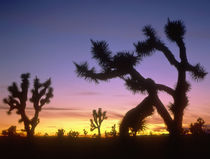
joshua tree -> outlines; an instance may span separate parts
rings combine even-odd
[[[205,134],[205,133],[203,129],[205,122],[202,118],[198,118],[197,121],[198,122],[193,123],[195,124],[191,123],[190,128],[189,127],[191,133],[194,135],[201,135]]]
[[[18,135],[16,131],[16,126],[10,126],[7,130],[3,130],[2,133],[2,135],[7,136],[17,136]]]
[[[56,133],[58,137],[63,137],[65,132],[65,130],[63,129],[58,129],[58,131]]]
[[[116,125],[117,124],[114,124],[111,129],[110,133],[109,133],[112,137],[116,137],[117,136]]]
[[[79,132],[77,131],[70,130],[68,134],[67,133],[68,137],[73,138],[78,138],[79,134]]]
[[[102,112],[102,108],[100,108],[99,107],[98,112],[95,110],[93,110],[93,114],[91,115],[93,115],[93,119],[90,119],[90,127],[91,125],[90,131],[92,131],[96,129],[97,127],[98,131],[98,137],[101,137],[101,133],[100,131],[101,125],[103,121],[103,120],[107,119],[106,112],[107,111]]]
[[[87,62],[79,64],[75,63],[76,68],[76,72],[78,76],[94,82],[99,83],[99,81],[106,81],[113,78],[120,78],[125,81],[126,87],[135,93],[141,93],[146,92],[152,98],[157,111],[163,119],[171,135],[178,135],[182,133],[182,122],[183,118],[184,110],[188,104],[187,92],[189,91],[190,85],[186,80],[186,74],[187,72],[191,73],[192,78],[196,80],[203,79],[207,73],[204,69],[200,64],[193,65],[188,62],[184,40],[183,41],[186,30],[184,25],[182,21],[172,21],[168,20],[167,24],[165,26],[165,33],[168,39],[176,43],[179,49],[179,56],[180,60],[176,59],[171,51],[159,38],[156,34],[155,30],[150,26],[146,26],[143,28],[143,32],[147,39],[138,43],[134,44],[135,48],[135,52],[119,52],[115,55],[109,50],[107,42],[103,41],[95,41],[91,40],[92,46],[91,52],[92,54],[92,58],[97,60],[98,63],[101,68],[101,72],[97,72],[94,67],[90,68],[89,67]],[[141,62],[145,56],[149,56],[156,52],[156,51],[161,52],[172,66],[177,70],[178,74],[177,82],[175,88],[174,88],[161,84],[156,83],[153,79],[143,77],[139,71],[134,67]],[[174,100],[170,107],[173,117],[170,114],[160,100],[157,94],[158,91],[163,91],[171,95]]]
[[[85,138],[87,136],[88,132],[86,129],[83,129],[83,134],[84,132]]]
[[[34,85],[32,91],[31,89],[32,95],[31,99],[30,97],[30,101],[31,103],[32,101],[34,110],[35,110],[33,118],[29,119],[29,118],[26,114],[26,109],[28,97],[29,81],[30,73],[25,73],[27,74],[22,74],[21,77],[22,81],[20,86],[21,90],[19,89],[17,84],[15,82],[10,86],[8,88],[10,95],[2,101],[10,106],[10,108],[8,112],[8,114],[10,114],[12,110],[17,109],[16,113],[20,115],[21,117],[22,118],[18,121],[24,123],[24,131],[26,131],[28,137],[33,137],[34,133],[36,127],[40,121],[38,117],[41,110],[44,105],[49,103],[51,98],[53,97],[53,89],[51,86],[51,80],[49,79],[41,84],[37,76],[34,80]]]

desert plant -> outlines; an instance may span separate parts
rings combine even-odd
[[[130,129],[132,136],[134,136],[135,137],[137,133],[141,133],[140,132],[145,130],[146,128],[146,121],[144,120],[140,120],[142,121],[138,121],[140,122],[138,123],[136,128],[132,128]]]
[[[199,117],[195,123],[191,123],[190,126],[189,131],[190,129],[190,132],[194,135],[201,135],[205,134],[205,132],[203,128],[204,128],[205,121],[201,118]]]
[[[109,136],[109,132],[105,131],[105,138],[108,138]]]
[[[77,131],[70,130],[68,134],[67,133],[68,137],[73,138],[78,138],[79,134],[79,132]]]
[[[25,73],[27,74],[22,74],[21,77],[22,81],[20,86],[21,90],[19,89],[17,84],[15,82],[10,86],[8,88],[10,95],[2,101],[10,106],[10,108],[8,112],[8,114],[10,114],[12,110],[16,109],[17,111],[16,113],[22,117],[19,121],[24,123],[24,131],[26,131],[28,137],[33,137],[34,133],[36,127],[40,121],[38,117],[41,110],[44,105],[49,103],[51,98],[53,97],[53,89],[51,86],[51,78],[46,81],[42,83],[41,84],[39,80],[37,77],[34,79],[33,88],[31,91],[32,93],[32,98],[31,96],[30,101],[31,103],[32,101],[34,110],[35,110],[33,118],[29,119],[29,118],[26,114],[26,110],[28,97],[29,81],[30,73]]]
[[[65,132],[65,130],[63,129],[58,129],[56,133],[58,137],[63,137]]]
[[[6,130],[2,130],[2,135],[5,136],[17,136],[18,135],[16,131],[16,126],[11,126]]]
[[[116,137],[117,135],[116,124],[114,124],[111,128],[111,130],[109,134],[111,135],[109,136]]]
[[[102,112],[102,108],[100,108],[99,107],[98,112],[95,110],[93,110],[93,115],[92,113],[93,119],[90,119],[90,131],[92,131],[96,129],[98,129],[98,137],[101,137],[101,132],[100,130],[102,122],[106,119],[107,119],[106,112],[107,111]]]
[[[48,137],[49,136],[47,132],[46,134],[45,132],[44,137]]]
[[[86,129],[83,129],[83,134],[84,132],[85,138],[87,136],[88,132]]]
[[[182,124],[184,112],[185,109],[188,104],[188,100],[187,93],[190,88],[190,84],[186,80],[186,74],[187,72],[191,73],[191,77],[197,81],[204,78],[207,73],[204,69],[200,64],[193,65],[188,62],[186,50],[184,41],[184,37],[186,30],[184,25],[182,21],[172,21],[168,20],[167,24],[165,26],[165,33],[168,39],[176,43],[179,49],[179,56],[180,60],[176,59],[171,51],[160,39],[156,34],[155,30],[150,26],[145,26],[143,29],[143,33],[148,38],[144,41],[141,41],[134,44],[135,48],[135,52],[119,52],[115,55],[112,55],[112,53],[109,49],[107,42],[103,41],[95,41],[91,40],[92,46],[91,52],[92,54],[92,58],[97,60],[98,64],[101,68],[101,72],[97,72],[95,68],[89,68],[88,64],[87,62],[80,64],[74,63],[76,68],[76,72],[78,76],[94,82],[99,83],[99,81],[107,81],[113,78],[120,78],[125,81],[125,83],[128,89],[135,93],[147,93],[153,98],[154,106],[156,107],[157,111],[163,119],[171,135],[177,135],[182,134]],[[155,81],[149,78],[144,78],[138,70],[134,67],[142,61],[144,57],[153,55],[155,51],[163,53],[167,61],[177,70],[178,74],[177,82],[175,88],[172,88],[166,85],[156,83]],[[159,98],[157,94],[158,91],[163,91],[171,95],[174,101],[170,106],[170,110],[173,114],[173,118],[170,114]]]

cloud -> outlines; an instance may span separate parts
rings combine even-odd
[[[56,110],[54,111],[59,110],[79,110],[81,109],[75,108],[68,108],[60,107],[62,108],[58,107],[47,107],[45,108],[41,108],[44,110]]]
[[[103,93],[91,91],[85,91],[81,92],[77,92],[72,95],[85,96],[91,96],[100,95]]]
[[[189,32],[188,35],[194,38],[204,38],[209,39],[210,37],[210,32],[208,32],[200,30],[200,31]]]
[[[153,128],[153,131],[161,132],[166,130],[166,127],[162,126],[155,126],[157,127]]]
[[[109,111],[108,113],[108,117],[116,119],[122,119],[124,115],[123,115],[120,113],[112,111]]]
[[[125,94],[115,94],[112,96],[119,97],[127,97],[127,95]]]
[[[9,110],[9,106],[5,107],[7,106],[0,106],[0,110]]]
[[[0,85],[0,89],[5,89],[6,91],[8,86],[4,85]]]
[[[46,126],[49,128],[57,128],[57,126]]]
[[[81,120],[82,119],[86,119],[92,117],[91,113],[83,110],[59,110],[55,111],[47,110],[40,113],[40,115],[41,118],[50,118],[54,119],[61,118],[72,118]]]
[[[65,110],[63,111],[68,110],[81,110],[77,108],[72,108],[58,107],[43,107],[42,110],[49,110],[56,111]],[[9,110],[9,106],[0,106],[0,110]],[[34,110],[34,108],[32,107],[27,107],[26,110]]]

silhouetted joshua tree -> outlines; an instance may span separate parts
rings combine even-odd
[[[79,134],[79,132],[77,131],[70,130],[68,134],[67,133],[68,137],[73,138],[78,138]]]
[[[58,129],[56,133],[59,138],[60,138],[64,136],[65,130],[63,129]]]
[[[29,101],[33,103],[34,110],[35,110],[33,118],[31,120],[26,114],[26,109],[28,97],[29,81],[30,73],[25,73],[27,74],[22,74],[21,77],[22,81],[20,86],[21,90],[20,90],[15,82],[10,86],[8,88],[10,95],[2,101],[10,106],[10,108],[8,112],[8,114],[10,114],[12,110],[17,109],[16,113],[20,115],[21,117],[22,118],[18,121],[24,123],[24,131],[26,131],[28,137],[33,137],[34,133],[36,127],[40,121],[38,117],[41,110],[44,105],[49,103],[51,98],[53,97],[53,89],[51,86],[51,80],[49,79],[41,84],[37,76],[34,80],[34,85],[32,91],[31,89],[32,95],[32,96]]]
[[[111,129],[110,134],[109,132],[110,136],[115,137],[117,136],[116,124],[114,124]]]
[[[201,135],[205,134],[205,131],[203,129],[205,122],[202,118],[198,118],[197,121],[198,122],[192,123],[191,122],[190,128],[189,128],[191,133],[194,135]]]
[[[98,131],[98,137],[101,137],[101,133],[100,131],[101,125],[104,120],[108,118],[106,115],[106,111],[102,112],[102,109],[100,108],[99,107],[98,112],[95,110],[93,110],[93,114],[91,115],[93,115],[93,119],[90,119],[90,127],[91,125],[90,131],[92,131],[96,129],[97,127]]]
[[[87,136],[88,132],[86,129],[83,129],[83,134],[84,132],[85,138]]]
[[[165,33],[168,39],[176,43],[179,49],[179,56],[180,60],[176,59],[171,51],[160,39],[156,34],[155,30],[150,26],[146,26],[143,28],[143,32],[147,39],[138,43],[134,44],[135,48],[135,52],[119,52],[115,55],[109,50],[108,45],[105,41],[95,41],[91,40],[92,46],[91,52],[92,54],[92,58],[97,60],[98,63],[101,68],[101,72],[97,72],[94,67],[90,68],[89,67],[87,62],[80,64],[74,63],[76,67],[76,72],[78,76],[94,82],[99,83],[99,81],[107,81],[113,78],[120,78],[125,81],[126,87],[135,93],[139,93],[146,92],[153,99],[154,105],[160,115],[163,119],[171,135],[178,135],[182,133],[182,122],[183,118],[184,110],[188,104],[187,92],[189,91],[190,85],[186,80],[186,72],[191,73],[192,78],[196,80],[203,79],[207,73],[204,69],[199,63],[195,65],[190,64],[187,58],[185,44],[183,40],[185,33],[185,27],[182,21],[172,21],[168,20],[167,24],[165,26]],[[162,53],[171,65],[177,70],[178,74],[177,82],[175,88],[170,87],[165,85],[156,83],[155,81],[149,78],[144,78],[141,73],[134,67],[142,61],[144,57],[149,56],[155,53]],[[162,103],[159,98],[157,94],[158,91],[163,91],[171,95],[174,101],[170,107],[173,117],[169,113],[166,108]]]
[[[7,130],[3,130],[2,133],[2,135],[11,137],[14,136],[18,136],[17,132],[16,131],[16,126],[10,126]]]

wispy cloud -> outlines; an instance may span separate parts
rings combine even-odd
[[[162,126],[155,126],[157,127],[153,128],[153,131],[162,132],[160,131],[165,131],[166,129],[166,127]]]
[[[9,110],[9,107],[5,106],[0,106],[0,110]]]
[[[65,110],[63,111],[68,110],[81,110],[78,108],[72,108],[58,107],[43,107],[42,110],[49,110],[56,111]],[[0,106],[0,110],[9,110],[9,106]],[[32,107],[28,107],[25,109],[30,110],[34,110],[34,108]]]
[[[112,111],[109,111],[108,113],[108,117],[114,118],[117,119],[122,119],[124,115],[120,113]]]
[[[4,85],[0,85],[0,89],[5,89],[6,90],[8,86]]]
[[[76,92],[75,95],[84,96],[88,96],[101,95],[101,93],[100,92],[88,91],[84,91],[82,92]]]
[[[57,128],[57,126],[46,126],[49,128]]]

